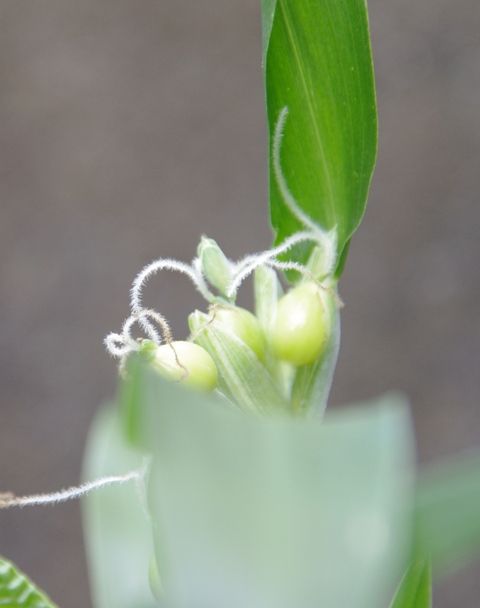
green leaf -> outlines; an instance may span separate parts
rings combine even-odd
[[[315,606],[368,608],[385,606],[404,568],[410,530],[404,518],[410,499],[410,426],[404,407],[388,398],[370,409],[362,407],[329,416],[323,422],[280,416],[257,416],[229,407],[143,371],[143,382],[152,383],[138,406],[146,418],[145,433],[154,455],[149,481],[149,504],[155,528],[156,555],[164,585],[167,604],[182,607],[197,605],[212,608],[259,606],[266,608],[293,608]]]
[[[411,564],[402,580],[399,588],[391,605],[391,608],[431,608],[431,569],[428,560],[418,559]]]
[[[434,576],[456,568],[475,555],[480,555],[480,451],[475,451],[433,466],[419,476],[415,513],[417,543],[421,552],[431,557]]]
[[[42,592],[41,592],[27,576],[18,570],[11,562],[0,556],[0,605],[9,608],[56,608],[55,604]]]
[[[149,586],[149,564],[153,554],[151,528],[146,508],[142,503],[139,488],[133,482],[119,486],[109,486],[91,493],[82,499],[84,530],[94,608],[153,608],[156,604]],[[84,480],[93,480],[104,476],[122,474],[141,467],[143,460],[141,455],[130,448],[125,442],[117,410],[111,406],[99,412],[92,425],[87,445],[84,463]]]
[[[262,2],[267,112],[270,138],[270,159],[273,151],[273,136],[280,112],[286,106],[289,111],[281,151],[281,162],[288,186],[303,211],[324,229],[338,228],[337,262],[343,262],[340,257],[363,215],[376,156],[377,127],[375,94],[366,5],[364,0],[279,0]],[[272,223],[278,243],[303,227],[284,203],[271,162],[270,173],[270,207]],[[292,249],[291,259],[304,262],[312,246]]]

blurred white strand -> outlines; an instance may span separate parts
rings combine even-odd
[[[92,491],[111,485],[120,485],[132,481],[140,482],[144,479],[145,473],[145,468],[132,471],[122,475],[117,475],[107,476],[66,489],[51,493],[39,494],[18,497],[10,493],[6,493],[0,494],[0,509],[15,507],[21,507],[33,505],[40,505],[55,504],[78,498]]]

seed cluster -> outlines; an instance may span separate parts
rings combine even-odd
[[[107,350],[120,360],[120,370],[124,369],[125,361],[132,352],[138,352],[162,375],[200,390],[219,390],[231,401],[249,410],[263,410],[266,405],[283,408],[290,407],[299,369],[311,367],[319,369],[329,350],[338,302],[333,274],[336,264],[336,229],[325,231],[304,213],[289,190],[280,163],[281,140],[288,111],[285,107],[280,114],[275,131],[272,163],[278,186],[286,206],[305,228],[293,234],[276,247],[247,256],[237,262],[230,260],[213,239],[202,237],[195,257],[190,264],[169,258],[161,258],[145,266],[133,281],[131,292],[131,313],[125,322],[120,333],[110,333],[105,340]],[[190,337],[185,341],[174,340],[169,324],[162,314],[143,305],[143,290],[148,280],[162,270],[175,271],[186,275],[208,303],[208,312],[195,311],[189,317]],[[238,289],[250,275],[254,275],[255,314],[235,305]],[[306,242],[313,246],[309,261],[304,265],[284,258],[293,247]],[[284,295],[278,272],[294,272],[297,284]],[[131,334],[136,325],[144,332],[144,338],[136,338]]]

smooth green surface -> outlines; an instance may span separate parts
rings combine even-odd
[[[415,511],[417,543],[420,551],[431,557],[434,576],[458,567],[476,555],[480,557],[480,450],[468,454],[455,457],[445,462],[435,465],[420,475],[418,484]]]
[[[420,559],[411,564],[402,580],[398,590],[392,603],[390,608],[431,608],[432,603],[431,586],[431,570],[429,562],[423,559]]]
[[[297,367],[312,364],[323,357],[329,341],[333,317],[331,313],[332,307],[332,295],[321,288],[313,281],[308,281],[293,288],[278,301],[274,318],[269,335],[272,350],[275,356],[280,360],[286,361]]]
[[[149,586],[149,565],[153,552],[151,528],[146,507],[143,503],[140,490],[133,481],[120,486],[116,485],[94,491],[82,499],[84,531],[88,561],[93,605],[97,608],[153,608],[156,604]],[[97,479],[104,476],[123,474],[142,467],[142,457],[125,444],[116,408],[111,407],[100,410],[93,422],[85,454],[84,469],[84,480]]]
[[[371,407],[360,407],[330,416],[324,422],[292,418],[288,416],[255,416],[166,382],[140,365],[135,371],[141,373],[144,392],[138,395],[137,411],[143,419],[144,439],[154,453],[153,467],[150,476],[149,502],[155,530],[157,560],[169,607],[206,606],[213,608],[256,606],[272,608],[325,605],[331,608],[385,608],[405,567],[404,556],[408,549],[408,527],[404,518],[410,498],[409,474],[410,434],[409,420],[404,405],[388,397]]]
[[[303,366],[296,370],[291,389],[291,406],[293,411],[300,413],[310,412],[317,417],[324,414],[331,388],[339,351],[341,328],[340,313],[337,307],[332,313],[332,327],[327,345],[323,357],[312,364]]]
[[[286,105],[289,110],[281,152],[282,165],[289,187],[302,209],[324,229],[337,227],[339,257],[362,218],[375,161],[377,129],[375,95],[366,6],[364,0],[266,0],[262,1],[265,80],[271,158],[273,132],[280,112]],[[278,243],[302,227],[285,205],[279,192],[273,171],[270,166],[270,201],[271,219]],[[304,262],[311,246],[293,249],[289,258]]]
[[[43,592],[39,590],[29,578],[16,568],[11,562],[0,556],[0,606],[7,608],[56,608],[56,606]]]

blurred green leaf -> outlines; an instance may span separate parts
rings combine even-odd
[[[138,448],[142,448],[142,431],[141,426],[142,422],[139,409],[141,402],[152,400],[145,393],[151,389],[151,383],[144,382],[143,371],[146,369],[145,362],[139,355],[131,355],[128,360],[127,366],[128,372],[128,381],[120,381],[119,399],[120,407],[120,422],[123,434],[127,441],[133,446]]]
[[[428,560],[422,559],[418,559],[411,564],[402,580],[398,590],[392,603],[390,608],[431,608],[431,569]]]
[[[287,106],[289,110],[281,152],[283,169],[291,191],[302,209],[325,230],[337,226],[338,240],[339,272],[344,266],[340,256],[363,216],[376,156],[377,127],[375,94],[366,5],[364,0],[263,0],[262,5],[264,57],[267,107],[271,158],[273,134],[281,109]],[[303,227],[283,203],[271,165],[270,170],[270,206],[272,223],[278,243]],[[290,258],[305,262],[309,247],[293,249]]]
[[[333,608],[384,608],[404,567],[409,535],[405,514],[410,500],[410,430],[408,414],[395,397],[388,397],[371,408],[362,407],[329,416],[323,422],[280,416],[258,416],[228,407],[204,394],[198,394],[164,380],[141,365],[135,370],[142,375],[141,387],[150,384],[138,403],[144,438],[154,453],[148,498],[155,530],[156,555],[169,607],[206,606],[213,608],[256,606],[283,608],[323,605]]]
[[[419,476],[415,511],[416,533],[418,547],[423,554],[431,557],[434,575],[456,568],[476,554],[480,555],[480,451],[475,451],[432,466]]]
[[[120,486],[109,486],[91,493],[82,499],[84,530],[94,608],[152,608],[157,605],[150,590],[148,577],[149,565],[153,552],[151,525],[138,488],[133,482]],[[93,421],[86,449],[84,464],[84,479],[90,480],[109,475],[122,474],[142,467],[142,456],[126,445],[116,408],[110,407],[101,410]]]
[[[55,604],[42,592],[38,589],[30,579],[16,568],[11,562],[0,556],[0,605],[9,608],[56,608]]]

